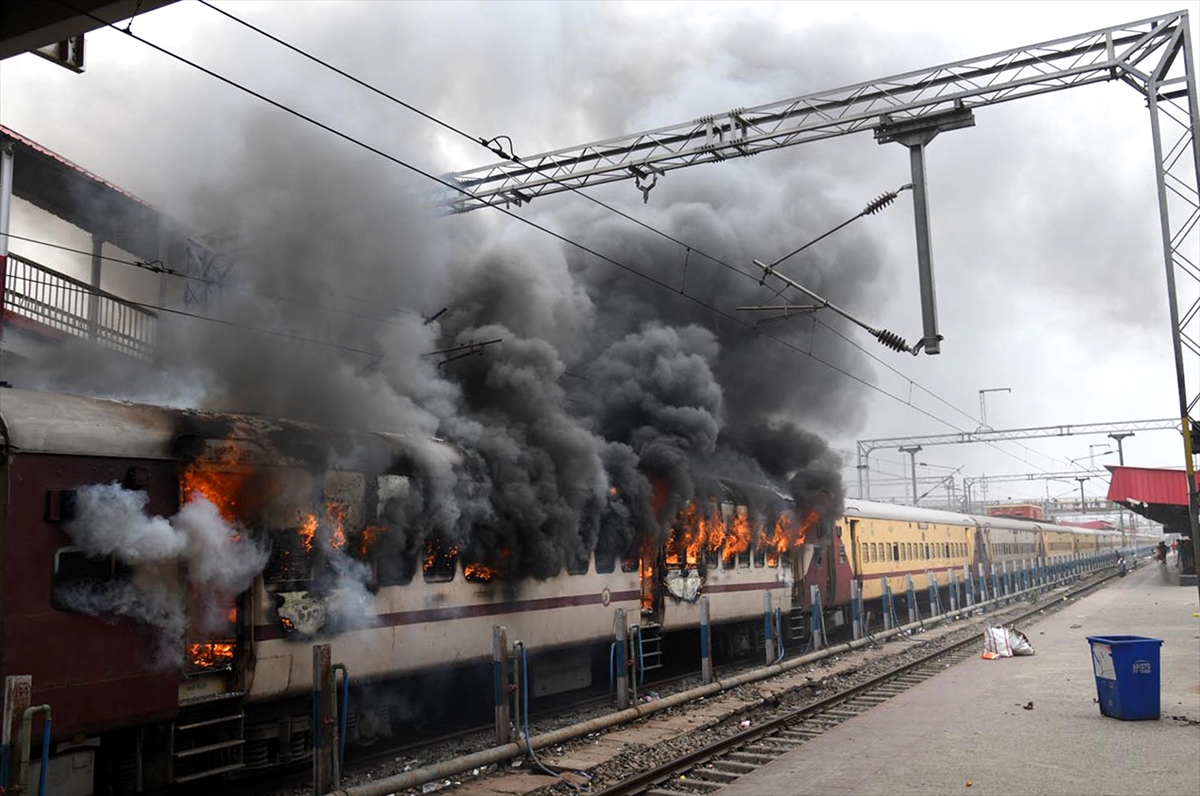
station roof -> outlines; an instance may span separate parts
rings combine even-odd
[[[0,124],[0,144],[11,143],[14,149],[13,194],[69,223],[146,260],[162,259],[164,244],[182,240],[187,233],[182,226],[143,200],[44,146]]]
[[[107,22],[116,22],[169,4],[175,0],[73,0],[70,4],[51,2],[8,2],[0,19],[0,58],[6,58],[60,42],[102,27]]]
[[[1107,496],[1108,500],[1122,504],[1139,514],[1167,526],[1169,530],[1188,532],[1187,508],[1188,502],[1187,473],[1180,470],[1105,465],[1112,475]]]

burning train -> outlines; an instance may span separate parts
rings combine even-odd
[[[636,533],[620,548],[602,534],[585,555],[569,556],[556,576],[522,576],[513,550],[498,536],[489,543],[415,531],[420,514],[438,510],[422,491],[412,441],[401,435],[335,433],[302,423],[7,389],[0,390],[0,574],[4,585],[0,632],[0,667],[8,680],[29,676],[24,701],[53,708],[49,774],[61,793],[133,793],[306,759],[311,753],[312,642],[326,642],[353,677],[347,740],[368,745],[404,720],[385,693],[405,678],[482,666],[492,655],[492,626],[502,625],[539,655],[535,694],[588,686],[613,636],[617,608],[664,640],[699,626],[698,595],[707,595],[718,642],[732,651],[760,644],[765,591],[782,616],[801,618],[817,585],[832,623],[840,617],[853,578],[864,584],[968,564],[1035,557],[1111,556],[1119,540],[1079,529],[856,502],[801,506],[772,488],[712,478],[704,497],[675,503],[658,487],[649,498],[662,521],[661,533]],[[429,441],[448,462],[463,455],[447,442]]]

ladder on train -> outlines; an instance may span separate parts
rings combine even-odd
[[[642,672],[647,672],[664,667],[660,632],[661,624],[653,622],[641,624],[638,630],[640,642],[640,657],[639,664]]]
[[[181,701],[180,709],[171,731],[172,782],[178,784],[218,775],[244,768],[243,752],[245,743],[245,715],[241,705],[244,692],[238,691]]]
[[[804,608],[796,606],[791,608],[789,615],[789,632],[791,641],[805,641],[809,634],[809,623]]]

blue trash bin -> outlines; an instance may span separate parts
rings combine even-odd
[[[1160,719],[1160,655],[1161,639],[1126,635],[1088,636],[1100,708],[1103,715],[1123,720]]]

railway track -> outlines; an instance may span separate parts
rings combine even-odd
[[[626,778],[597,792],[597,796],[691,796],[712,793],[790,752],[832,728],[904,692],[952,666],[977,654],[983,632],[953,643],[798,709],[756,721],[750,728],[686,753],[676,759]],[[1063,600],[1085,594],[1113,578],[1115,574],[1091,582],[1063,596]],[[1044,606],[1007,619],[1007,623],[1021,622],[1046,610]]]
[[[755,719],[755,727],[686,753],[672,761],[591,792],[605,796],[622,796],[626,794],[649,794],[653,796],[693,796],[710,793],[769,762],[844,721],[862,713],[956,663],[978,653],[982,631],[792,712]],[[352,777],[383,761],[415,755],[453,741],[467,748],[474,746],[474,736],[490,736],[490,725],[457,730],[419,741],[356,752],[348,758],[343,775]],[[270,788],[264,790],[262,782],[227,783],[229,796],[294,793],[311,777],[306,763],[289,772],[274,771]],[[1041,605],[1021,614],[996,617],[1005,624],[1021,622],[1042,612],[1055,610],[1064,600],[1087,593],[1111,579],[1114,575],[1102,576],[1062,594],[1053,603]],[[611,695],[591,696],[567,705],[558,704],[542,716],[567,714],[610,701]],[[696,677],[696,673],[688,672],[645,684],[647,690]],[[747,665],[740,661],[725,665],[733,670]],[[567,792],[552,784],[546,793]],[[607,778],[601,775],[597,786]]]

